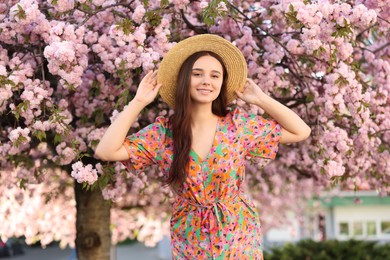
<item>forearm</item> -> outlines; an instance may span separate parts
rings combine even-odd
[[[108,159],[107,156],[111,156],[120,150],[131,126],[135,121],[137,117],[142,110],[145,106],[144,104],[133,99],[126,107],[118,116],[115,121],[111,124],[100,141],[96,149],[95,154],[98,157],[102,159]]]
[[[298,137],[297,141],[298,140],[302,140],[307,138],[310,134],[311,130],[309,126],[293,111],[269,96],[263,93],[258,96],[258,100],[254,104],[260,107],[281,125],[283,129],[287,130],[290,133]],[[289,141],[295,141],[294,139]]]

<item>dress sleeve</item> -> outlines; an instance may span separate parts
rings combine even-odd
[[[281,137],[281,127],[275,120],[271,119],[266,119],[261,116],[253,114],[249,114],[245,112],[238,108],[233,111],[233,119],[235,123],[237,128],[240,132],[239,134],[246,152],[246,156],[266,158],[271,159],[275,159],[278,148],[279,140]]]
[[[129,170],[138,172],[139,170],[143,170],[146,166],[157,165],[161,162],[162,158],[162,154],[164,151],[164,143],[167,131],[166,126],[167,119],[162,117],[158,117],[155,123],[149,125],[137,132],[127,137],[126,138],[123,144],[129,156],[129,160],[122,161],[122,164]]]

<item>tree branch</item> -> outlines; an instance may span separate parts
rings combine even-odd
[[[183,10],[180,10],[181,15],[183,19],[183,20],[185,23],[189,28],[190,29],[194,31],[198,34],[203,34],[208,32],[206,27],[195,26],[189,21],[185,15]]]
[[[86,11],[79,8],[76,8],[76,10],[78,10],[87,14],[89,14],[88,15],[83,22],[82,22],[76,27],[78,28],[84,25],[87,21],[98,13],[106,10],[110,8],[121,6],[122,6],[131,10],[131,11],[135,11],[129,6],[135,1],[133,0],[129,3],[126,3],[126,1],[124,1],[114,4],[106,6],[100,9],[96,10],[93,12]]]

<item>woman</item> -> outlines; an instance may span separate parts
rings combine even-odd
[[[166,181],[177,194],[173,207],[171,222],[171,242],[173,259],[262,259],[261,234],[258,213],[253,203],[245,194],[241,188],[245,172],[245,158],[249,156],[274,159],[279,143],[297,142],[308,138],[311,129],[292,111],[265,94],[252,80],[246,78],[247,71],[245,59],[240,51],[233,45],[219,36],[211,35],[199,35],[187,39],[174,46],[163,59],[158,72],[149,72],[141,82],[134,98],[108,129],[97,147],[96,156],[103,160],[120,161],[130,170],[139,170],[148,165],[157,164],[167,177]],[[127,132],[143,108],[152,102],[158,94],[174,109],[174,114],[170,118],[158,117],[154,123],[126,138]],[[238,96],[246,102],[260,107],[275,119],[268,120],[256,115],[250,115],[237,108],[227,110],[227,105]]]

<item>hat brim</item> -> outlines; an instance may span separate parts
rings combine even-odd
[[[245,84],[247,77],[247,65],[244,57],[240,50],[230,42],[220,36],[208,34],[199,35],[190,37],[176,44],[165,56],[162,61],[158,70],[157,78],[157,82],[162,84],[159,93],[162,98],[170,107],[175,108],[175,101],[176,83],[179,71],[184,61],[194,53],[202,51],[209,51],[215,53],[220,56],[224,63],[228,74],[227,87],[227,100],[230,104],[236,97],[235,91],[241,89]]]

